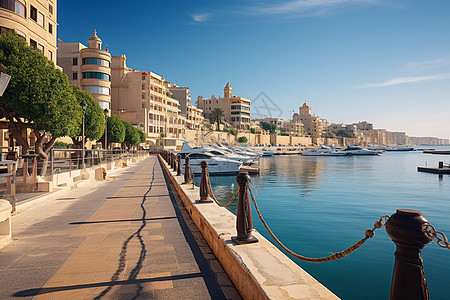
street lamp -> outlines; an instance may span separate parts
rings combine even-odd
[[[107,119],[109,111],[108,108],[106,108],[104,109],[105,119],[105,149],[108,150],[107,135]]]
[[[82,168],[85,169],[85,146],[84,148],[85,142],[85,115],[87,107],[88,106],[86,101],[84,99],[81,104],[82,106],[83,111],[82,128],[82,160],[83,158]]]

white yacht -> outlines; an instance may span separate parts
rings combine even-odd
[[[347,155],[347,153],[343,151],[334,149],[331,148],[323,145],[321,145],[321,148],[317,148],[311,149],[307,151],[302,152],[302,156],[343,156]]]
[[[193,153],[203,153],[232,160],[241,162],[246,165],[249,165],[253,163],[257,162],[259,157],[251,156],[247,156],[236,153],[229,149],[216,147],[211,145],[206,147],[196,148],[191,148],[188,142],[184,142],[182,149],[179,153],[181,156],[182,161],[188,154]]]
[[[379,155],[383,152],[380,150],[371,150],[365,149],[359,146],[349,144],[348,147],[342,150],[344,152],[348,155]]]
[[[189,160],[190,165],[193,173],[198,175],[202,173],[201,162],[206,161],[208,165],[209,174],[214,175],[231,175],[238,174],[241,166],[242,166],[242,162],[230,159],[225,157],[221,157],[214,155],[210,153],[202,152],[197,152],[195,151],[185,156],[190,159]],[[184,167],[184,159],[183,161],[183,169]]]

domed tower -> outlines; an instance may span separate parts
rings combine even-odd
[[[232,98],[233,96],[232,92],[233,90],[229,82],[228,81],[224,89],[224,98]]]
[[[110,66],[111,62],[111,55],[108,51],[108,49],[102,51],[102,40],[97,35],[95,29],[93,35],[88,41],[88,48],[84,48],[80,50],[80,57],[82,62],[81,69],[82,76],[81,83],[81,88],[91,94],[95,100],[97,100],[102,109],[111,109],[111,70]]]

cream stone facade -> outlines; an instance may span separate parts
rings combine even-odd
[[[206,99],[200,95],[197,99],[197,107],[203,110],[205,118],[209,116],[213,113],[214,109],[219,108],[224,112],[224,116],[225,122],[230,123],[233,128],[244,130],[250,130],[250,100],[242,97],[233,96],[233,89],[228,81],[224,89],[224,98],[217,98],[213,95],[210,99]]]
[[[318,138],[322,137],[323,130],[328,124],[327,120],[320,118],[314,114],[311,114],[311,107],[305,102],[299,109],[299,113],[293,113],[293,122],[301,122],[304,126],[304,130],[313,138],[313,142],[316,143]]]
[[[152,72],[145,72],[132,69],[126,66],[126,55],[120,56],[113,56],[111,65],[112,73],[112,113],[119,115],[122,119],[127,121],[143,131],[146,135],[147,139],[146,145],[148,146],[157,144],[160,138],[179,138],[184,133],[185,127],[187,121],[185,116],[180,115],[179,101],[175,99],[171,98],[171,93],[169,88],[172,84],[159,75]]]
[[[0,1],[0,30],[2,34],[14,29],[19,36],[23,37],[31,47],[42,53],[50,60],[56,64],[57,50],[57,0],[9,0],[7,1]]]
[[[93,35],[88,41],[88,47],[78,42],[68,43],[58,40],[58,65],[62,67],[64,72],[68,77],[70,83],[78,86],[85,91],[90,93],[103,109],[111,110],[111,55],[108,50],[102,50],[102,41],[97,35],[95,29]]]
[[[203,110],[196,107],[192,105],[191,97],[191,93],[189,87],[182,87],[171,84],[169,87],[171,93],[171,97],[179,101],[180,105],[180,115],[186,117],[186,129],[199,130],[203,129],[204,119],[203,114]]]

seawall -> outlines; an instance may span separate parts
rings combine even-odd
[[[214,203],[196,204],[195,201],[200,199],[199,188],[190,184],[183,184],[183,176],[176,176],[176,172],[171,172],[166,163],[158,156],[164,170],[194,222],[237,289],[244,299],[340,299],[295,263],[271,243],[256,231],[252,234],[260,241],[252,244],[240,245],[235,245],[231,238],[236,235],[236,216],[224,208],[218,206]]]

